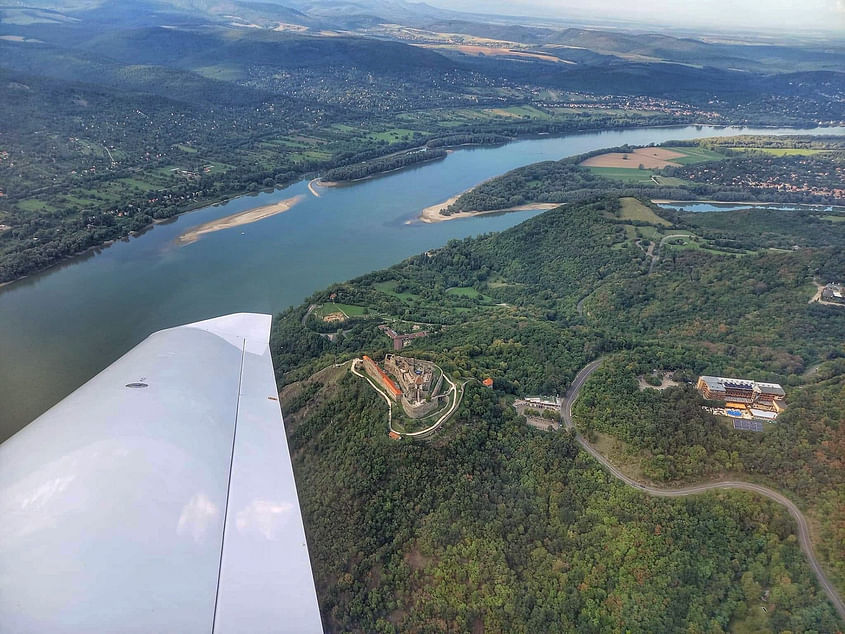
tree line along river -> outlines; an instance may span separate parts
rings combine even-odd
[[[305,180],[282,190],[242,198],[190,212],[125,241],[121,241],[0,289],[0,441],[10,436],[156,330],[234,312],[275,313],[301,301],[315,290],[395,263],[411,255],[444,245],[448,240],[508,228],[539,212],[526,212],[470,218],[432,224],[409,223],[423,210],[502,172],[535,162],[558,159],[607,147],[739,134],[795,134],[791,129],[750,129],[689,126],[607,131],[526,139],[501,146],[460,149],[442,160],[344,187],[320,189],[316,198]],[[302,196],[290,210],[247,224],[202,234],[194,241],[177,240],[181,234],[237,212],[270,205]],[[808,133],[845,134],[845,129],[817,129]]]

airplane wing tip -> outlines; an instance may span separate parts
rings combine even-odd
[[[201,329],[223,337],[235,337],[242,338],[252,343],[269,343],[272,315],[260,313],[235,313],[187,324],[179,327]]]

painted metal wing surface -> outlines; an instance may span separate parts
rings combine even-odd
[[[157,332],[0,446],[0,632],[322,632],[316,595],[269,350],[269,315],[237,314]]]

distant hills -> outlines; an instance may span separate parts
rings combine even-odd
[[[703,38],[676,37],[663,33],[583,28],[556,28],[517,23],[518,18],[473,15],[402,0],[284,0],[280,2],[248,0],[147,0],[128,2],[116,0],[6,0],[0,7],[0,24],[5,32],[52,25],[195,26],[203,24],[253,30],[283,29],[324,35],[328,32],[373,36],[385,39],[399,39],[414,44],[475,44],[454,35],[533,47],[542,52],[577,63],[596,63],[610,59],[638,62],[675,63],[701,67],[710,66],[726,70],[769,72],[824,70],[839,71],[845,67],[845,41],[811,45],[774,45],[767,43],[734,40],[708,41]],[[400,30],[386,30],[384,25],[402,25],[416,30],[410,35]]]

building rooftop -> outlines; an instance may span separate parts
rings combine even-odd
[[[766,383],[756,382],[754,385],[754,391],[757,392],[767,394],[771,394],[780,396],[784,396],[785,392],[782,387],[778,384],[774,383]]]
[[[704,375],[699,378],[707,387],[710,391],[722,391],[727,388],[734,389],[751,390],[758,394],[762,394],[773,395],[783,397],[786,393],[778,383],[756,382],[751,380],[709,376]]]
[[[730,378],[710,376],[700,376],[700,380],[704,382],[710,390],[722,390],[726,387],[735,387],[748,389],[752,389],[754,382],[741,379]]]

